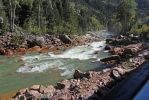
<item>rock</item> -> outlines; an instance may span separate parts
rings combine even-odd
[[[123,68],[116,67],[116,68],[113,69],[117,71],[118,71],[118,72],[120,75],[124,75],[125,72]]]
[[[39,92],[43,94],[45,92],[47,88],[42,85],[40,85]]]
[[[77,79],[84,78],[84,77],[89,79],[90,78],[92,77],[91,72],[84,73],[78,70],[76,70],[73,76],[76,80]]]
[[[19,48],[15,51],[17,51],[17,53],[21,54],[25,54],[26,53],[26,49],[24,48]]]
[[[68,93],[64,93],[66,94],[62,94],[56,99],[61,100],[72,100],[72,96]]]
[[[112,76],[114,79],[119,80],[121,76],[120,75],[118,71],[117,70],[113,70],[112,72]]]
[[[0,48],[0,55],[4,55],[6,51],[5,50],[4,48]]]
[[[49,93],[51,97],[52,95],[53,97],[53,95],[56,90],[52,85],[48,85],[50,86],[47,86],[47,91],[45,91],[45,93]]]
[[[68,80],[63,80],[62,82],[58,82],[57,84],[57,88],[60,89],[65,89],[63,88],[68,89],[70,86],[70,81]]]
[[[124,49],[120,47],[117,47],[113,49],[113,53],[117,55],[121,55],[124,51]]]
[[[45,44],[45,40],[44,37],[37,37],[33,35],[29,35],[31,36],[28,36],[26,40],[27,42],[28,47],[31,48],[35,46],[40,46],[41,47]]]
[[[114,61],[112,60],[119,62],[120,60],[120,56],[118,55],[112,55],[112,56],[105,58],[104,58],[99,61],[103,62],[105,62]]]
[[[38,46],[34,46],[34,47],[28,49],[27,51],[30,52],[40,52],[41,50],[42,49]]]
[[[20,90],[19,91],[16,95],[20,95],[24,94],[30,90],[27,88],[25,88]]]
[[[60,34],[59,38],[63,43],[67,44],[71,44],[72,42],[72,40],[70,39],[68,35],[63,35],[65,34],[61,35]]]
[[[50,52],[49,51],[49,47],[42,47],[40,51],[42,53]]]
[[[147,60],[149,60],[149,55],[144,55],[144,58]]]
[[[42,47],[45,43],[45,41],[44,37],[36,37],[36,41],[35,41],[37,46],[38,46]]]
[[[112,50],[112,47],[110,45],[106,45],[104,49],[107,50]]]
[[[75,70],[75,72],[73,76],[75,79],[83,78],[84,77],[84,73],[79,70]]]
[[[25,96],[21,96],[20,98],[19,96],[19,100],[27,100]]]
[[[40,85],[33,85],[28,89],[32,90],[36,90],[39,91],[40,87]]]
[[[8,56],[13,56],[14,54],[14,52],[12,50],[8,49],[5,50],[5,55]]]
[[[35,100],[39,99],[39,98],[41,95],[38,91],[34,90],[29,90],[31,91],[27,92],[35,98]]]

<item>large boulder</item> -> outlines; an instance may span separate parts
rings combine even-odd
[[[59,38],[63,43],[67,44],[71,44],[72,42],[72,40],[68,37],[70,36],[66,35],[63,34],[59,36]]]
[[[31,35],[32,36],[28,36],[27,40],[27,44],[29,48],[36,46],[40,46],[41,47],[45,44],[45,40],[44,37],[35,36]]]
[[[92,77],[90,72],[84,73],[79,70],[76,70],[73,76],[75,79],[88,78],[88,79]]]
[[[57,88],[60,89],[65,89],[63,88],[68,89],[70,86],[70,81],[68,80],[63,80],[62,82],[58,82],[57,84]]]

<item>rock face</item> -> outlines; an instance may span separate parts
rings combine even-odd
[[[60,34],[59,38],[63,43],[67,44],[71,44],[72,42],[72,40],[67,36],[69,35],[63,35],[65,34],[61,35]]]

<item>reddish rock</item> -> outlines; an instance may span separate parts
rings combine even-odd
[[[26,48],[19,48],[18,47],[17,52],[24,52],[22,53],[26,52]]]
[[[49,52],[49,47],[42,47],[40,51],[42,53]]]
[[[35,46],[33,47],[28,49],[27,51],[30,52],[40,52],[41,50],[40,46]]]
[[[8,49],[5,50],[5,55],[8,56],[13,56],[14,54],[14,52],[12,50]]]
[[[19,48],[16,50],[17,54],[22,55],[24,55],[26,52],[27,51],[26,48]]]
[[[117,55],[119,55],[123,53],[124,51],[124,49],[119,47],[117,47],[113,49],[113,53]]]

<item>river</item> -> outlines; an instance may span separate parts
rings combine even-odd
[[[107,31],[103,31],[101,32],[96,32],[97,35],[102,35],[103,38],[102,41],[90,43],[86,44],[87,45],[78,46],[71,48],[65,51],[60,54],[55,54],[51,52],[42,54],[37,53],[27,54],[23,56],[19,57],[13,57],[9,58],[4,56],[0,56],[0,96],[17,91],[18,89],[28,87],[34,84],[40,84],[45,85],[54,84],[59,81],[66,79],[72,78],[73,72],[77,69],[82,71],[95,70],[100,70],[106,67],[106,66],[100,63],[99,60],[102,58],[109,56],[109,53],[106,52],[102,49],[105,47],[106,43],[105,42],[105,38],[110,35]],[[96,53],[98,50],[98,54]]]

